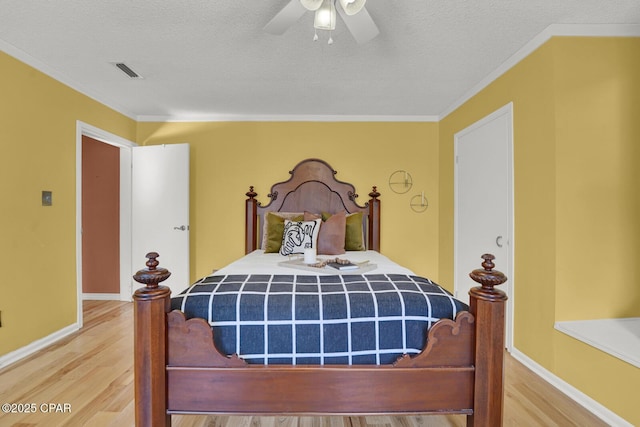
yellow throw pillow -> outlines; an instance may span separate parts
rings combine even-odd
[[[304,214],[297,214],[288,218],[290,215],[286,215],[282,216],[276,213],[268,212],[265,217],[264,249],[265,253],[278,253],[280,250],[282,242],[284,229],[284,222],[286,218],[295,221],[302,221]]]

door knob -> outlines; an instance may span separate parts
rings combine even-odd
[[[497,246],[501,248],[502,247],[503,247],[502,241],[503,237],[504,236],[497,236],[495,241]]]
[[[178,226],[174,227],[174,230],[177,230],[184,231],[188,229],[188,226],[182,225],[180,226]]]

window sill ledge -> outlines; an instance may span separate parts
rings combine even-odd
[[[640,368],[640,317],[638,318],[625,318],[573,321],[555,322],[555,329],[587,344],[599,349],[636,367]]]

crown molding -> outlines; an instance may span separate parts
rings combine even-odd
[[[181,115],[167,115],[163,116],[153,115],[141,115],[136,118],[138,122],[438,122],[439,116],[399,115],[283,115],[243,115],[237,114],[203,115],[199,115],[179,114]]]
[[[136,115],[120,105],[111,102],[105,101],[106,97],[100,94],[95,93],[79,84],[67,76],[18,48],[0,39],[0,50],[74,90],[131,119],[140,122],[269,122],[397,122],[437,122],[440,117],[427,115],[267,115],[217,114],[213,115],[193,114],[145,115]]]
[[[84,87],[62,73],[18,48],[0,39],[0,50],[84,95],[129,118],[141,122],[226,122],[238,121],[257,122],[261,121],[302,122],[438,122],[446,117],[535,50],[554,36],[609,37],[640,37],[640,25],[636,24],[552,24],[531,40],[513,55],[439,115],[292,115],[244,115],[227,114],[213,115],[191,114],[147,115],[136,115],[117,103],[106,101],[107,97]]]
[[[93,92],[62,73],[18,48],[0,39],[0,50],[12,57],[24,63],[61,83],[82,94],[107,107],[134,120],[136,119],[135,114],[127,111],[123,106],[110,102],[105,101],[106,97],[101,94]]]
[[[477,94],[491,83],[497,79],[553,37],[565,37],[569,36],[582,37],[640,37],[640,25],[634,24],[552,24],[531,40],[475,86],[467,92],[439,116],[439,120],[442,120]]]

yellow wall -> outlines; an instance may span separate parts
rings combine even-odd
[[[634,424],[640,424],[635,387],[640,381],[640,370],[554,330],[554,321],[629,316],[640,316],[640,292],[637,261],[640,257],[640,226],[637,219],[640,209],[639,174],[633,164],[639,162],[640,118],[640,38],[553,38],[440,122],[440,280],[449,283],[453,276],[453,138],[454,134],[506,104],[513,101],[514,115],[514,160],[515,260],[513,281],[515,288],[515,347],[550,371]]]
[[[558,321],[591,318],[640,317],[640,156],[640,39],[592,39],[564,38],[555,41],[555,80],[557,135],[556,156],[559,167],[557,171],[556,215],[557,221],[557,298],[556,315]]]
[[[0,284],[0,309],[2,313],[2,326],[0,330],[0,356],[13,351],[76,322],[77,292],[76,279],[76,119],[131,139],[135,138],[135,122],[113,111],[5,54],[0,51],[0,142],[2,149],[0,160],[0,193],[3,199],[0,205],[2,280]],[[53,191],[53,207],[41,207],[41,190]]]
[[[555,41],[555,79],[557,138],[556,151],[557,166],[556,217],[556,320],[627,317],[640,317],[640,190],[640,172],[638,167],[640,152],[640,39],[585,39],[565,38]],[[636,384],[640,384],[640,369],[632,366],[556,332],[555,343],[555,370],[566,380],[636,425],[640,425]]]
[[[338,172],[337,178],[354,184],[359,194],[358,201],[364,205],[374,184],[380,193],[383,223],[381,240],[382,252],[419,273],[437,279],[438,257],[438,123],[345,123],[323,122],[227,122],[223,123],[138,123],[138,143],[146,145],[189,142],[191,150],[191,267],[193,279],[209,272],[244,254],[244,202],[249,186],[254,185],[260,202],[267,203],[271,184],[289,179],[288,172],[301,160],[312,157],[324,159]],[[414,186],[408,194],[393,194],[388,185],[389,176],[398,169],[405,169],[413,176]],[[408,199],[423,190],[433,204],[425,213],[415,213],[410,208]],[[227,206],[220,205],[222,200],[227,202]]]

